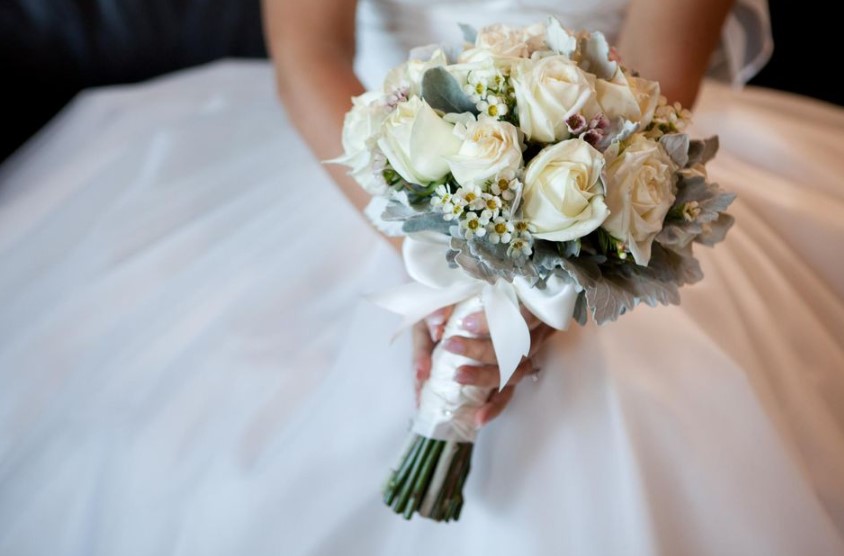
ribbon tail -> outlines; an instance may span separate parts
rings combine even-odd
[[[500,375],[499,391],[503,389],[509,381],[522,359],[529,354],[531,341],[529,328],[520,312],[518,296],[514,287],[509,283],[503,280],[498,280],[495,285],[486,285],[482,293],[482,298],[490,333],[498,363]]]
[[[449,288],[433,288],[417,282],[413,282],[379,293],[366,296],[370,301],[379,306],[404,317],[397,333],[406,329],[438,309],[449,306],[478,294],[478,287],[471,284],[463,284]]]

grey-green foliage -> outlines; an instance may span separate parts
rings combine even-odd
[[[610,51],[610,47],[602,33],[598,32],[594,32],[589,35],[584,37],[580,41],[580,47],[581,57],[579,61],[579,65],[583,70],[595,74],[600,79],[611,80],[618,68],[618,64],[609,59]]]
[[[472,26],[468,24],[463,23],[459,23],[459,26],[462,32],[465,43],[466,42],[474,44],[477,38],[477,30]]]
[[[475,115],[479,113],[475,105],[465,93],[455,78],[444,67],[438,66],[426,71],[422,79],[422,98],[433,108],[448,113],[460,113],[469,112]]]
[[[701,280],[702,276],[698,262],[692,257],[690,252],[685,256],[654,245],[649,266],[645,267],[633,264],[602,266],[587,259],[561,259],[562,267],[584,292],[588,308],[596,322],[600,324],[615,320],[641,302],[651,306],[680,303],[678,287]]]
[[[536,285],[540,280],[540,275],[535,264],[530,261],[519,261],[507,256],[507,246],[502,244],[492,244],[481,238],[473,238],[469,240],[457,237],[452,237],[451,244],[451,253],[449,257],[449,262],[461,268],[468,274],[478,279],[493,283],[498,279],[503,279],[511,283],[515,277],[520,276],[529,280],[532,285]]]

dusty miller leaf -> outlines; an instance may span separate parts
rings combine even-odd
[[[396,222],[399,221],[404,221],[422,213],[420,211],[407,204],[396,201],[390,201],[385,208],[382,214],[381,218],[386,221]]]
[[[578,296],[575,305],[573,313],[573,319],[582,326],[586,325],[588,318],[588,308],[585,291],[581,291]]]
[[[719,148],[719,140],[718,136],[713,136],[703,140],[694,140],[690,141],[688,153],[689,159],[687,165],[692,166],[698,163],[706,164],[715,156]]]
[[[433,108],[448,113],[458,113],[469,112],[475,115],[479,114],[475,105],[463,91],[456,79],[443,67],[439,66],[426,71],[422,79],[422,98]]]
[[[593,73],[600,79],[611,80],[618,69],[618,64],[610,59],[610,48],[603,34],[599,32],[593,32],[581,40],[581,50],[582,54],[579,65],[583,70]]]
[[[449,235],[450,223],[444,220],[441,214],[432,212],[428,212],[415,215],[405,219],[402,228],[403,232],[407,234],[426,231],[431,231]]]
[[[717,220],[709,223],[703,227],[703,231],[695,239],[695,241],[702,244],[710,247],[724,240],[727,233],[733,224],[735,219],[730,215],[722,213],[718,215]]]
[[[678,167],[683,168],[688,164],[689,158],[688,154],[690,142],[687,134],[677,133],[672,134],[667,134],[662,136],[659,141],[665,149],[668,154]]]
[[[462,23],[458,23],[463,35],[464,41],[470,43],[475,44],[477,37],[478,32],[474,27],[468,24]]]

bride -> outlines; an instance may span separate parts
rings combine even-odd
[[[761,66],[769,49],[765,2],[621,0],[520,1],[360,0],[265,1],[267,26],[286,114],[273,95],[273,68],[262,62],[225,62],[134,86],[88,92],[0,170],[0,555],[307,554],[831,555],[844,553],[844,270],[838,254],[844,237],[844,192],[841,187],[843,111],[802,98],[699,81],[721,36],[715,63],[737,84]],[[410,338],[389,342],[398,321],[361,297],[403,281],[400,257],[358,214],[368,200],[339,168],[318,164],[340,153],[340,127],[351,96],[377,84],[411,47],[435,41],[459,42],[457,22],[522,24],[540,21],[551,11],[568,27],[604,30],[630,66],[661,82],[667,96],[695,106],[696,136],[719,133],[723,150],[709,167],[711,175],[739,196],[730,210],[737,222],[724,244],[697,252],[707,278],[682,292],[682,306],[639,309],[604,328],[591,324],[549,336],[535,360],[542,372],[487,408],[487,420],[509,405],[479,436],[463,514],[456,524],[401,520],[382,505],[379,488],[400,447],[413,409]],[[427,343],[420,341],[416,362],[424,372]]]

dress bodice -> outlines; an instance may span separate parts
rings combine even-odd
[[[462,36],[458,23],[465,23],[477,28],[496,23],[518,26],[544,21],[549,15],[554,15],[569,29],[601,30],[613,44],[623,24],[629,0],[360,0],[357,21],[358,52],[356,69],[368,88],[378,86],[386,72],[406,59],[408,51],[414,47],[435,43],[459,46]],[[738,0],[725,26],[721,51],[714,62],[720,63],[720,75],[735,82],[747,81],[767,60],[772,47],[766,0]]]

